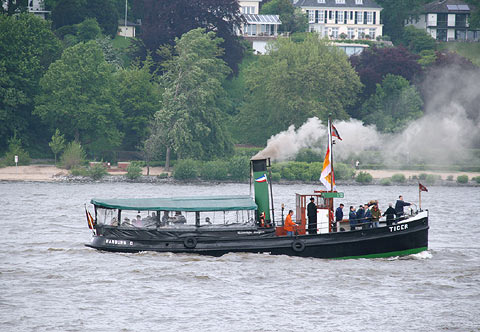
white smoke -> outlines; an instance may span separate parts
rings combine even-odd
[[[451,67],[436,73],[433,78],[427,78],[423,84],[428,86],[426,90],[425,115],[421,118],[410,123],[402,132],[394,134],[383,134],[378,132],[374,126],[364,126],[361,121],[353,119],[334,123],[343,140],[337,140],[334,157],[338,161],[346,160],[352,156],[362,159],[362,152],[375,150],[379,152],[379,160],[370,160],[374,163],[384,163],[388,165],[398,165],[411,163],[450,164],[464,161],[471,157],[468,150],[480,141],[480,72],[465,72],[456,67]],[[266,148],[257,154],[254,158],[270,158],[277,161],[293,159],[302,148],[311,148],[325,150],[327,142],[327,127],[316,117],[308,119],[298,130],[292,125],[285,131],[273,136],[268,140]]]

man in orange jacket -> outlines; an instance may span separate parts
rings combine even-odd
[[[292,218],[293,214],[293,210],[289,210],[288,214],[285,219],[284,226],[285,231],[286,229],[287,235],[288,236],[293,236],[294,234],[295,229],[297,225],[297,224],[293,222]]]

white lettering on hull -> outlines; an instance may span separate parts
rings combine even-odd
[[[389,226],[390,232],[392,232],[404,230],[408,229],[408,224],[400,224],[402,225]]]
[[[120,240],[106,239],[105,240],[105,244],[120,245],[128,245],[132,246],[133,245],[133,241]]]

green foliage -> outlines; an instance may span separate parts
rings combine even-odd
[[[435,39],[434,39],[424,30],[418,29],[413,26],[408,26],[404,28],[402,42],[406,45],[408,49],[417,54],[425,50],[435,51],[436,45]]]
[[[419,179],[421,180],[425,180],[427,178],[427,174],[426,173],[423,173],[419,174]]]
[[[72,169],[80,166],[85,163],[86,155],[80,143],[76,141],[71,141],[66,147],[61,158],[61,162],[64,168],[68,169]]]
[[[468,177],[467,175],[458,175],[456,179],[457,183],[463,184],[468,183],[469,178]]]
[[[127,167],[127,172],[126,177],[130,180],[134,180],[139,178],[142,174],[142,169],[139,163],[133,162]]]
[[[49,138],[46,129],[39,124],[39,118],[32,115],[34,105],[33,100],[39,89],[39,81],[52,61],[59,57],[61,50],[61,44],[50,29],[49,22],[30,14],[20,14],[13,16],[0,15],[0,153],[6,151],[9,138],[15,135],[22,138],[23,144],[27,147],[41,143],[47,143]]]
[[[297,43],[285,38],[279,38],[272,46],[268,55],[261,56],[245,70],[245,84],[248,89],[239,114],[233,121],[237,124],[235,132],[238,139],[245,143],[264,145],[268,138],[277,133],[287,129],[291,125],[298,127],[304,123],[307,119],[315,116],[325,121],[330,113],[337,119],[347,119],[348,115],[345,110],[349,106],[354,104],[361,87],[360,80],[348,61],[347,57],[344,52],[330,45],[325,40],[320,40],[316,34],[309,34],[303,42]]]
[[[197,162],[191,159],[186,159],[182,160],[179,160],[175,166],[173,174],[173,177],[176,179],[181,180],[196,179],[198,175],[198,170],[197,172],[198,167]]]
[[[228,173],[230,174],[230,178],[236,180],[245,180],[249,178],[250,172],[250,157],[238,156],[238,155],[231,158],[228,163]]]
[[[439,43],[438,48],[441,50],[448,50],[453,51],[464,57],[468,59],[473,63],[478,66],[480,66],[480,43],[472,43],[464,42],[466,43],[461,42],[457,43],[447,42]],[[480,5],[478,11],[480,13]]]
[[[64,135],[60,135],[60,130],[57,128],[54,135],[53,135],[51,140],[49,143],[49,145],[55,157],[55,165],[57,162],[57,154],[61,152],[65,147],[65,140]]]
[[[200,174],[199,174],[202,179],[209,180],[226,180],[228,177],[228,161],[215,160],[214,161],[210,161],[203,163],[200,168]]]
[[[386,186],[390,186],[392,184],[392,180],[389,178],[382,178],[380,182],[381,185]]]
[[[453,175],[448,175],[447,178],[448,181],[453,181]]]
[[[79,167],[77,166],[70,169],[70,174],[73,176],[81,176],[85,177],[89,176],[89,172],[88,172],[87,168],[83,167]]]
[[[78,41],[81,42],[85,42],[96,39],[101,33],[101,30],[95,18],[90,18],[86,19],[81,23],[77,25],[77,33]]]
[[[351,179],[353,178],[355,174],[355,170],[350,166],[346,164],[342,163],[335,163],[334,167],[335,177],[336,180],[344,180]],[[319,178],[320,174],[318,174]]]
[[[274,172],[272,172],[271,177],[271,181],[274,182],[279,182],[281,180],[281,176],[280,173]]]
[[[94,180],[98,180],[107,175],[107,171],[105,167],[104,167],[102,163],[97,163],[92,166],[88,168],[87,172],[87,176],[88,176]]]
[[[439,180],[439,176],[437,175],[431,174],[427,174],[424,181],[425,181],[426,184],[434,184]]]
[[[114,90],[117,88],[113,73],[113,67],[105,62],[102,51],[94,40],[86,43],[80,43],[65,50],[61,58],[51,65],[41,81],[41,92],[36,99],[35,114],[39,115],[47,124],[58,127],[61,131],[67,134],[67,139],[74,139],[82,143],[91,150],[99,152],[112,149],[120,144],[123,136],[117,127],[120,122],[122,112],[114,95]]]
[[[8,149],[5,155],[0,161],[0,165],[9,166],[15,166],[15,156],[18,156],[18,165],[29,165],[30,161],[30,157],[28,153],[22,147],[22,143],[20,139],[15,136],[8,140]]]
[[[160,107],[160,96],[158,83],[154,81],[154,73],[152,73],[152,62],[150,57],[147,57],[142,67],[135,65],[126,69],[120,70],[117,74],[118,85],[115,91],[116,97],[123,114],[122,130],[125,134],[122,146],[124,150],[133,150],[138,147],[138,142],[141,142],[148,138],[150,125],[154,120],[154,114]]]
[[[392,181],[398,183],[404,183],[406,180],[406,178],[404,174],[398,173],[397,174],[393,174],[391,178]]]
[[[169,177],[169,174],[164,172],[164,173],[159,174],[157,177],[160,179],[164,179]]]
[[[376,93],[366,100],[361,109],[361,117],[365,124],[375,124],[378,130],[382,132],[397,132],[403,129],[409,122],[423,116],[422,108],[423,102],[419,93],[416,88],[412,85],[402,76],[387,74],[381,85],[377,84]]]
[[[472,177],[472,181],[474,181],[479,184],[480,184],[480,176],[475,176],[477,177]]]
[[[355,180],[359,183],[371,183],[373,179],[372,175],[369,173],[362,171],[360,171],[356,176]]]
[[[295,158],[295,161],[312,163],[310,162],[317,162],[323,159],[322,154],[317,151],[313,150],[314,149],[302,148],[297,154]]]
[[[435,62],[437,58],[436,52],[432,50],[424,50],[420,52],[420,54],[421,58],[418,61],[419,64],[424,68],[430,65],[431,64],[435,63]]]
[[[224,115],[219,106],[225,95],[222,83],[230,71],[226,64],[220,57],[223,53],[219,46],[222,40],[215,37],[215,32],[207,32],[203,29],[199,28],[185,33],[181,39],[176,39],[175,50],[177,54],[164,63],[165,74],[162,76],[161,85],[163,91],[161,108],[156,114],[156,122],[159,127],[159,132],[163,133],[164,141],[177,155],[181,159],[185,158],[208,159],[233,154],[233,145],[230,137],[224,126]]]

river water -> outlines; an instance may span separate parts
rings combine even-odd
[[[478,229],[480,204],[480,187],[429,187],[429,193],[422,193],[422,207],[430,210],[430,232],[429,251],[408,257],[384,259],[326,260],[257,254],[229,254],[218,258],[184,254],[163,254],[146,252],[135,254],[107,253],[84,247],[92,235],[86,224],[83,204],[93,197],[161,197],[171,195],[249,194],[249,186],[244,184],[194,185],[112,183],[72,184],[68,183],[3,183],[0,187],[2,228],[0,254],[0,331],[328,331],[480,331],[480,245]],[[401,193],[407,201],[418,203],[418,192],[415,186],[348,186],[338,188],[346,193],[342,201],[346,207],[379,198],[382,210]],[[315,188],[311,185],[274,185],[275,206],[286,203],[286,209],[293,208],[295,193],[311,193]]]

